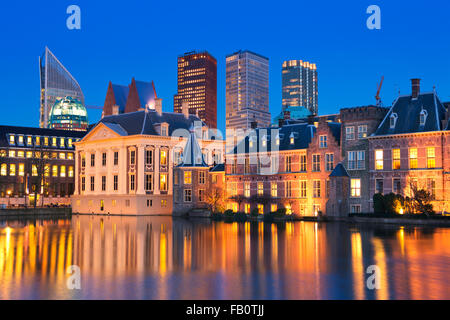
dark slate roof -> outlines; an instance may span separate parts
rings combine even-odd
[[[341,130],[341,123],[329,122],[328,121],[328,125],[332,134],[337,142],[340,144]]]
[[[129,92],[129,87],[127,86],[112,84],[112,86],[116,103],[119,107],[119,112],[122,113],[124,112]]]
[[[349,175],[346,169],[343,165],[342,163],[339,163],[334,169],[329,176],[332,177],[349,177]]]
[[[9,143],[8,134],[37,136],[60,137],[79,139],[83,138],[87,132],[85,131],[76,131],[62,130],[42,128],[29,127],[11,126],[0,126],[0,147],[6,147],[10,146]]]
[[[203,127],[205,125],[196,115],[190,115],[188,119],[184,117],[184,115],[180,113],[163,112],[160,116],[154,109],[149,111],[140,111],[108,116],[104,117],[99,123],[103,123],[121,135],[134,135],[138,134],[151,135],[159,135],[155,129],[155,125],[165,122],[169,124],[169,130],[168,135],[171,136],[174,131],[178,129],[184,129],[188,131],[193,127],[195,122],[201,122]]]
[[[225,170],[225,164],[223,163],[216,165],[210,169],[210,172],[224,172]]]
[[[147,105],[154,104],[156,97],[157,99],[156,93],[153,82],[152,82],[135,81],[138,93],[141,106],[141,107],[145,107]]]
[[[279,151],[303,149],[306,149],[311,141],[316,129],[314,125],[310,125],[306,123],[299,123],[297,124],[285,125],[280,128],[259,128],[255,129],[255,133],[248,136],[241,140],[231,153],[235,154],[238,153],[261,152],[271,152],[272,142],[275,146],[277,135],[280,139],[280,144],[277,146]],[[250,151],[249,144],[250,139],[253,139],[253,147]],[[263,146],[262,140],[265,135],[266,137],[266,147]],[[294,137],[294,144],[290,144],[290,138],[292,134]]]
[[[209,167],[205,162],[199,145],[196,137],[195,132],[191,131],[190,135],[183,152],[183,160],[181,164],[176,167]]]
[[[413,99],[411,95],[399,97],[395,102],[373,135],[376,136],[396,134],[421,132],[438,131],[442,130],[441,126],[441,122],[445,117],[445,108],[438,98],[435,92],[420,94],[417,99]],[[422,110],[426,110],[427,114],[426,122],[424,126],[420,126],[420,114]],[[395,127],[391,129],[390,126],[390,116],[395,113],[398,116]]]

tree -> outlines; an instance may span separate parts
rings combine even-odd
[[[50,174],[50,167],[48,161],[49,154],[43,150],[42,142],[41,144],[33,146],[33,156],[30,161],[31,167],[31,174],[29,175],[30,179],[30,183],[33,188],[32,190],[34,194],[34,201],[33,205],[35,209],[37,205],[37,196],[41,193],[40,190],[44,188],[45,182],[46,177]],[[41,201],[42,206],[44,202],[44,192],[42,192]]]
[[[241,209],[241,205],[246,199],[247,198],[241,195],[236,195],[229,198],[229,199],[237,203],[238,203],[238,212],[242,211],[239,209]]]
[[[427,215],[427,216],[431,215],[435,213],[431,201],[435,199],[434,198],[432,194],[428,191],[423,189],[419,189],[415,184],[411,183],[410,187],[412,194],[412,205],[414,209],[415,212],[423,213]]]
[[[222,189],[221,188],[213,187],[214,188],[207,189],[205,193],[205,201],[208,205],[211,212],[215,212],[222,211],[224,208],[224,193]]]

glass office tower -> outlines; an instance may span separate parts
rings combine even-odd
[[[215,58],[206,51],[197,53],[196,51],[186,53],[178,58],[178,92],[174,97],[174,112],[182,113],[182,102],[185,101],[189,103],[190,113],[194,114],[198,113],[199,118],[206,123],[209,128],[217,128],[217,63]]]
[[[251,128],[252,122],[256,123],[257,127],[269,127],[271,122],[271,117],[269,111],[269,59],[258,54],[248,51],[239,51],[226,57],[226,122],[227,136],[229,130],[246,129]]]
[[[49,128],[49,123],[50,111],[57,100],[61,100],[68,96],[78,100],[84,105],[84,96],[78,83],[68,71],[58,60],[52,52],[46,47],[43,55],[39,58],[40,76],[40,121],[39,126],[42,128]]]
[[[309,110],[312,114],[317,115],[318,113],[318,96],[317,73],[317,69],[316,64],[314,64],[300,60],[290,60],[284,62],[282,68],[282,106],[284,111],[288,107],[304,107]]]

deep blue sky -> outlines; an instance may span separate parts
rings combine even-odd
[[[128,85],[133,75],[137,80],[155,81],[157,92],[163,100],[163,109],[171,112],[173,107],[173,96],[176,92],[176,61],[178,55],[194,49],[206,49],[218,59],[218,125],[223,130],[225,123],[225,55],[241,49],[248,49],[266,56],[270,59],[270,110],[273,116],[281,110],[281,63],[287,59],[300,59],[317,63],[319,75],[319,114],[336,113],[339,108],[373,103],[377,84],[383,74],[386,79],[381,93],[384,105],[389,105],[399,92],[410,93],[410,77],[422,77],[422,91],[430,91],[435,84],[441,99],[450,102],[450,0],[406,1],[355,0],[351,1],[222,1],[218,0],[174,1],[79,1],[40,1],[25,3],[21,1],[2,3],[0,7],[0,27],[1,41],[0,60],[2,64],[0,81],[1,107],[5,112],[1,124],[38,126],[39,110],[39,84],[38,57],[47,45],[80,83],[88,105],[103,105],[108,81]],[[82,20],[80,32],[66,29],[66,7],[75,3],[81,7]],[[382,29],[371,31],[366,28],[366,7],[374,3],[381,7]],[[100,112],[90,111],[90,122],[99,120]]]

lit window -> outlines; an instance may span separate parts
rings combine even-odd
[[[19,171],[19,176],[24,176],[24,165],[25,164],[21,163],[18,165]]]
[[[2,166],[1,167],[0,172],[1,176],[6,176],[7,174],[7,165],[8,164],[4,163],[0,165]]]
[[[250,183],[248,182],[247,181],[244,185],[244,196],[248,198],[249,196],[250,198]]]
[[[60,177],[66,177],[66,166],[62,165],[61,167],[60,165]]]
[[[271,212],[277,212],[277,204],[271,204]]]
[[[395,170],[399,170],[401,166],[400,151],[400,149],[393,149],[392,152],[393,161],[392,165],[392,169]]]
[[[263,182],[258,182],[257,188],[259,189],[257,191],[259,196],[265,195],[264,194],[264,186]]]
[[[52,145],[53,147],[57,147],[57,138],[56,137],[52,137]]]
[[[375,150],[375,169],[378,170],[383,170],[384,165],[383,154],[383,150]]]
[[[410,165],[410,169],[417,169],[418,167],[418,153],[417,148],[410,148],[409,151]]]
[[[44,169],[44,175],[45,177],[49,177],[50,175],[50,166],[49,164],[45,164]]]
[[[68,153],[67,154],[67,159],[69,160],[73,160],[73,158],[74,154],[70,152]]]
[[[16,174],[16,165],[14,164],[10,164],[10,176],[15,176]]]
[[[27,136],[27,145],[32,145],[32,137],[31,136]]]
[[[362,139],[367,137],[367,125],[362,125],[358,126],[358,139]]]
[[[49,138],[48,137],[44,137],[44,146],[48,146],[49,144]]]
[[[11,144],[15,144],[15,136],[14,135],[10,135],[9,138],[9,143]]]
[[[293,145],[294,145],[295,141],[295,137],[293,131],[290,136],[290,144]]]
[[[264,205],[260,204],[257,205],[258,210],[258,214],[264,214]]]
[[[18,138],[18,142],[19,144],[23,144],[24,140],[23,141],[23,136],[19,136]]]
[[[33,152],[31,151],[27,151],[26,154],[27,159],[28,158],[32,158],[33,156]]]
[[[65,159],[66,158],[66,154],[64,152],[60,152],[62,153],[59,153],[59,158],[61,159]]]
[[[163,191],[167,191],[168,187],[167,180],[167,174],[161,174],[160,177],[160,190]]]
[[[40,137],[38,136],[36,137],[35,138],[35,142],[36,146],[39,146],[40,144]]]
[[[277,191],[278,187],[277,189],[278,185],[277,182],[272,182],[271,185],[271,196],[274,197],[278,197],[278,189]]]
[[[354,140],[355,138],[355,129],[352,125],[352,127],[346,127],[346,140]]]
[[[361,195],[361,180],[359,179],[351,179],[351,196],[354,197],[360,197]]]
[[[64,138],[60,138],[60,147],[65,147],[65,139]]]
[[[244,206],[244,213],[246,214],[250,214],[250,204],[246,203]]]
[[[53,165],[52,168],[52,175],[53,177],[57,177],[58,175],[58,167],[57,165]]]
[[[435,148],[433,147],[428,147],[427,150],[427,168],[432,169],[433,167],[434,169],[436,164],[435,157]]]
[[[184,171],[184,184],[191,184],[192,182],[192,172],[190,171]]]
[[[69,166],[68,169],[68,177],[74,177],[74,168],[73,166]]]
[[[72,144],[73,141],[70,137],[68,140],[68,147],[71,148],[72,148],[73,145]]]
[[[165,150],[161,150],[160,155],[160,165],[167,165],[167,151]]]
[[[17,153],[17,157],[21,158],[25,157],[25,155],[24,151],[18,151]]]
[[[15,157],[15,153],[16,154],[14,150],[9,150],[9,157]]]

